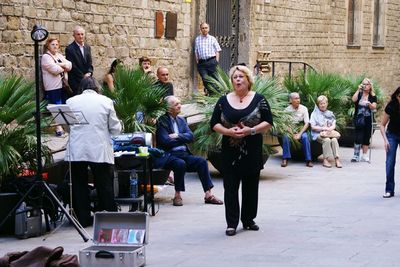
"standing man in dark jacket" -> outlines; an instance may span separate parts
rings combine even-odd
[[[69,77],[68,82],[73,91],[74,95],[81,94],[80,90],[79,85],[81,81],[84,77],[92,76],[93,72],[92,58],[91,54],[91,50],[90,46],[84,43],[85,39],[85,30],[80,26],[75,26],[73,33],[74,41],[66,47],[65,53],[67,60],[72,61],[72,68],[69,73]]]

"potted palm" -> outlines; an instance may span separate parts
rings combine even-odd
[[[29,82],[18,76],[11,76],[7,77],[0,77],[0,187],[6,180],[14,179],[26,169],[36,171],[36,138],[34,114],[35,110],[35,103],[33,82]],[[42,155],[46,162],[51,162],[51,156],[49,148],[44,143],[42,146]],[[42,127],[47,126],[46,121],[42,120]],[[45,102],[40,106],[44,111]]]
[[[306,106],[311,114],[315,106],[315,100],[320,95],[326,95],[329,101],[329,105],[328,109],[332,110],[336,117],[337,121],[337,127],[341,133],[341,137],[339,140],[340,145],[345,146],[353,146],[354,136],[354,128],[352,124],[352,121],[354,113],[354,104],[351,99],[354,92],[365,76],[364,75],[356,76],[346,76],[334,73],[323,72],[319,73],[313,72],[309,72],[305,74],[302,72],[295,77],[285,77],[284,86],[289,92],[299,92],[300,96],[302,100],[302,104]],[[383,93],[378,84],[374,82],[374,89],[378,99],[378,111],[381,107],[379,100],[383,98]]]
[[[299,92],[302,104],[306,106],[310,113],[314,110],[316,103],[317,96],[323,95],[327,96],[329,103],[328,109],[332,111],[336,117],[338,130],[340,130],[344,128],[346,124],[348,115],[347,116],[347,111],[342,108],[348,104],[348,97],[352,90],[352,84],[345,78],[339,74],[323,72],[306,72],[308,73],[300,72],[297,76],[293,77],[286,76],[283,83],[284,87],[290,92]]]
[[[195,137],[195,141],[192,148],[198,154],[206,156],[213,166],[219,171],[221,170],[220,160],[220,150],[222,137],[220,134],[213,132],[210,128],[209,122],[215,105],[219,97],[233,90],[230,78],[220,67],[217,71],[217,78],[209,77],[209,81],[213,84],[215,94],[211,96],[196,95],[196,99],[205,117],[203,121],[198,124],[194,132]],[[257,76],[253,85],[252,90],[263,95],[269,102],[273,116],[274,125],[271,131],[273,135],[280,132],[286,133],[289,132],[293,124],[291,115],[284,112],[284,110],[287,104],[287,91],[278,86],[275,80],[267,77]],[[264,160],[266,161],[269,155],[273,150],[271,145],[264,143]]]
[[[139,67],[129,68],[119,66],[115,73],[115,88],[113,92],[104,87],[103,90],[104,94],[114,100],[114,104],[117,115],[124,125],[124,132],[154,132],[154,125],[155,121],[161,114],[165,112],[166,106],[162,100],[164,93],[164,89],[154,85],[155,79],[151,76],[143,72]]]
[[[300,95],[301,103],[306,106],[310,114],[314,109],[316,105],[316,100],[318,96],[323,95],[327,96],[329,103],[328,109],[331,110],[335,114],[337,122],[337,127],[341,133],[347,124],[347,111],[342,108],[348,103],[348,96],[352,90],[352,85],[348,80],[339,74],[324,72],[316,72],[312,71],[310,72],[299,72],[295,77],[286,76],[282,85],[290,92],[298,92]],[[311,142],[312,159],[315,161],[322,152],[321,145],[315,142]],[[292,158],[300,160],[304,156],[298,146],[292,146]]]
[[[5,77],[0,77],[0,204],[0,221],[2,221],[18,201],[20,196],[15,192],[20,189],[23,193],[24,188],[19,188],[20,185],[24,185],[31,186],[32,180],[28,177],[20,177],[26,175],[35,175],[37,168],[37,145],[35,120],[33,115],[36,109],[33,82],[29,82],[18,76],[9,76]],[[10,234],[14,233],[14,223],[11,217],[1,226],[0,233]],[[51,162],[51,156],[49,148],[44,144],[42,147],[42,155],[46,162]],[[48,125],[43,121],[43,127]],[[40,106],[44,109],[44,103]]]
[[[123,123],[125,133],[144,132],[148,132],[154,134],[156,121],[158,117],[164,113],[166,109],[166,105],[163,100],[164,93],[164,89],[158,86],[154,85],[155,79],[151,76],[143,72],[138,66],[133,68],[127,68],[123,66],[118,66],[116,70],[114,84],[115,88],[112,92],[107,88],[103,88],[104,94],[113,99],[116,112],[118,117]],[[153,178],[154,184],[164,184],[165,180],[168,175],[168,172],[163,170],[155,170],[153,173]]]

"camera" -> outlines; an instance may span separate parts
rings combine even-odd
[[[365,85],[361,84],[363,85],[360,85],[360,90],[363,91],[365,90]]]

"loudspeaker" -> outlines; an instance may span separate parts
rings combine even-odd
[[[37,236],[43,235],[42,222],[42,217],[41,210],[37,208],[26,206],[24,201],[16,211],[15,220],[15,235],[19,238],[23,238],[21,239]]]

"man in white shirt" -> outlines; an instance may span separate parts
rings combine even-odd
[[[308,135],[307,130],[309,126],[309,115],[308,110],[305,106],[300,104],[300,97],[297,92],[293,92],[289,95],[290,105],[284,110],[291,113],[292,113],[294,121],[297,126],[292,134],[294,139],[300,141],[302,145],[302,148],[306,162],[306,167],[313,167],[311,155],[310,140]],[[283,143],[282,145],[283,153],[281,166],[285,168],[288,164],[288,160],[291,158],[290,145],[290,141],[288,136],[284,135],[282,138]]]
[[[217,68],[221,49],[219,44],[214,36],[209,35],[209,26],[206,22],[200,23],[200,28],[201,34],[195,38],[195,53],[198,71],[201,76],[205,90],[206,94],[211,94],[214,92],[210,89],[212,85],[206,81],[206,76],[216,77],[216,68]]]
[[[113,173],[114,157],[111,136],[121,133],[122,126],[116,115],[112,99],[105,96],[98,94],[99,86],[95,79],[91,76],[83,79],[81,83],[83,90],[82,94],[73,97],[67,100],[66,103],[72,111],[82,112],[83,116],[87,120],[88,124],[79,124],[71,126],[69,145],[68,144],[65,159],[67,161],[71,161],[72,184],[73,194],[73,205],[78,221],[85,227],[91,225],[92,221],[90,214],[90,201],[88,189],[88,166],[92,172],[98,197],[98,210],[117,211],[117,207],[114,201],[113,178]]]

